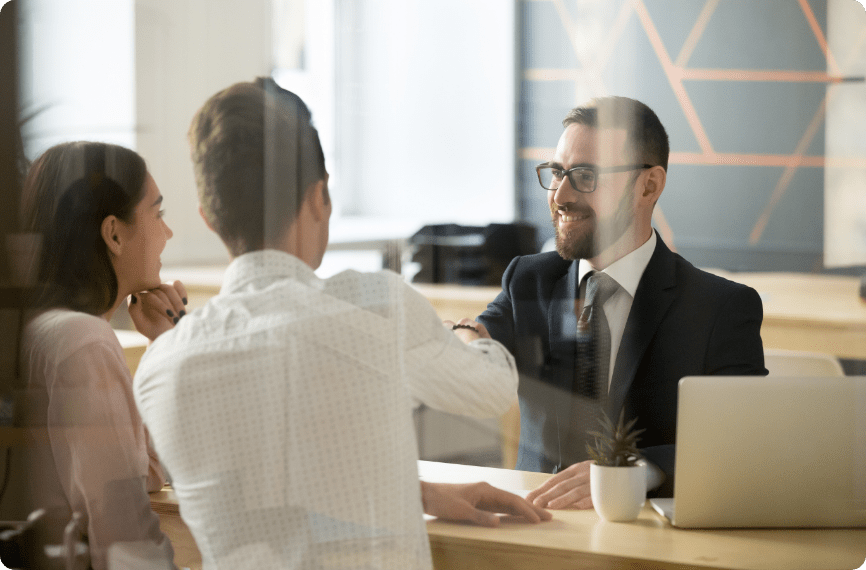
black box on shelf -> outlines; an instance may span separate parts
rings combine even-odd
[[[464,226],[456,224],[441,224],[425,226],[410,238],[409,243],[414,249],[412,260],[420,264],[420,270],[412,280],[418,283],[447,283],[482,286],[497,286],[501,284],[501,277],[508,264],[516,256],[537,253],[536,228],[526,223],[494,224],[486,226]]]

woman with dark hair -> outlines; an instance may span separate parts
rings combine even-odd
[[[118,542],[147,543],[161,557],[172,558],[171,544],[159,529],[159,518],[151,511],[147,493],[161,489],[166,480],[132,397],[132,379],[119,342],[108,320],[125,299],[135,327],[152,341],[183,317],[186,293],[179,281],[172,285],[160,283],[160,255],[172,233],[163,220],[162,197],[142,158],[130,149],[104,143],[76,142],[55,145],[34,162],[25,181],[22,199],[23,224],[27,231],[42,237],[32,312],[24,332],[20,367],[27,384],[28,426],[44,426],[48,441],[28,447],[22,464],[27,482],[25,511],[43,507],[61,524],[75,512],[83,514],[93,569],[106,568],[109,546]]]

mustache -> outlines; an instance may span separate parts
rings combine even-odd
[[[578,214],[586,216],[594,216],[594,210],[588,206],[584,205],[579,205],[571,203],[571,204],[556,205],[556,207],[551,209],[552,213],[558,212],[567,213]]]

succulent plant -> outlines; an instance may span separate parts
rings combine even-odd
[[[587,433],[594,438],[594,443],[587,443],[587,451],[591,459],[601,466],[619,467],[634,466],[642,456],[636,445],[640,439],[638,435],[642,433],[644,429],[634,430],[637,417],[625,424],[625,411],[623,409],[615,426],[604,412],[599,420],[602,427],[601,431],[591,431]]]

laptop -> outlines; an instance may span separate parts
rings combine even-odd
[[[715,377],[684,377],[679,384],[674,499],[651,499],[652,506],[675,526],[685,528],[828,527],[866,527],[866,377]]]

